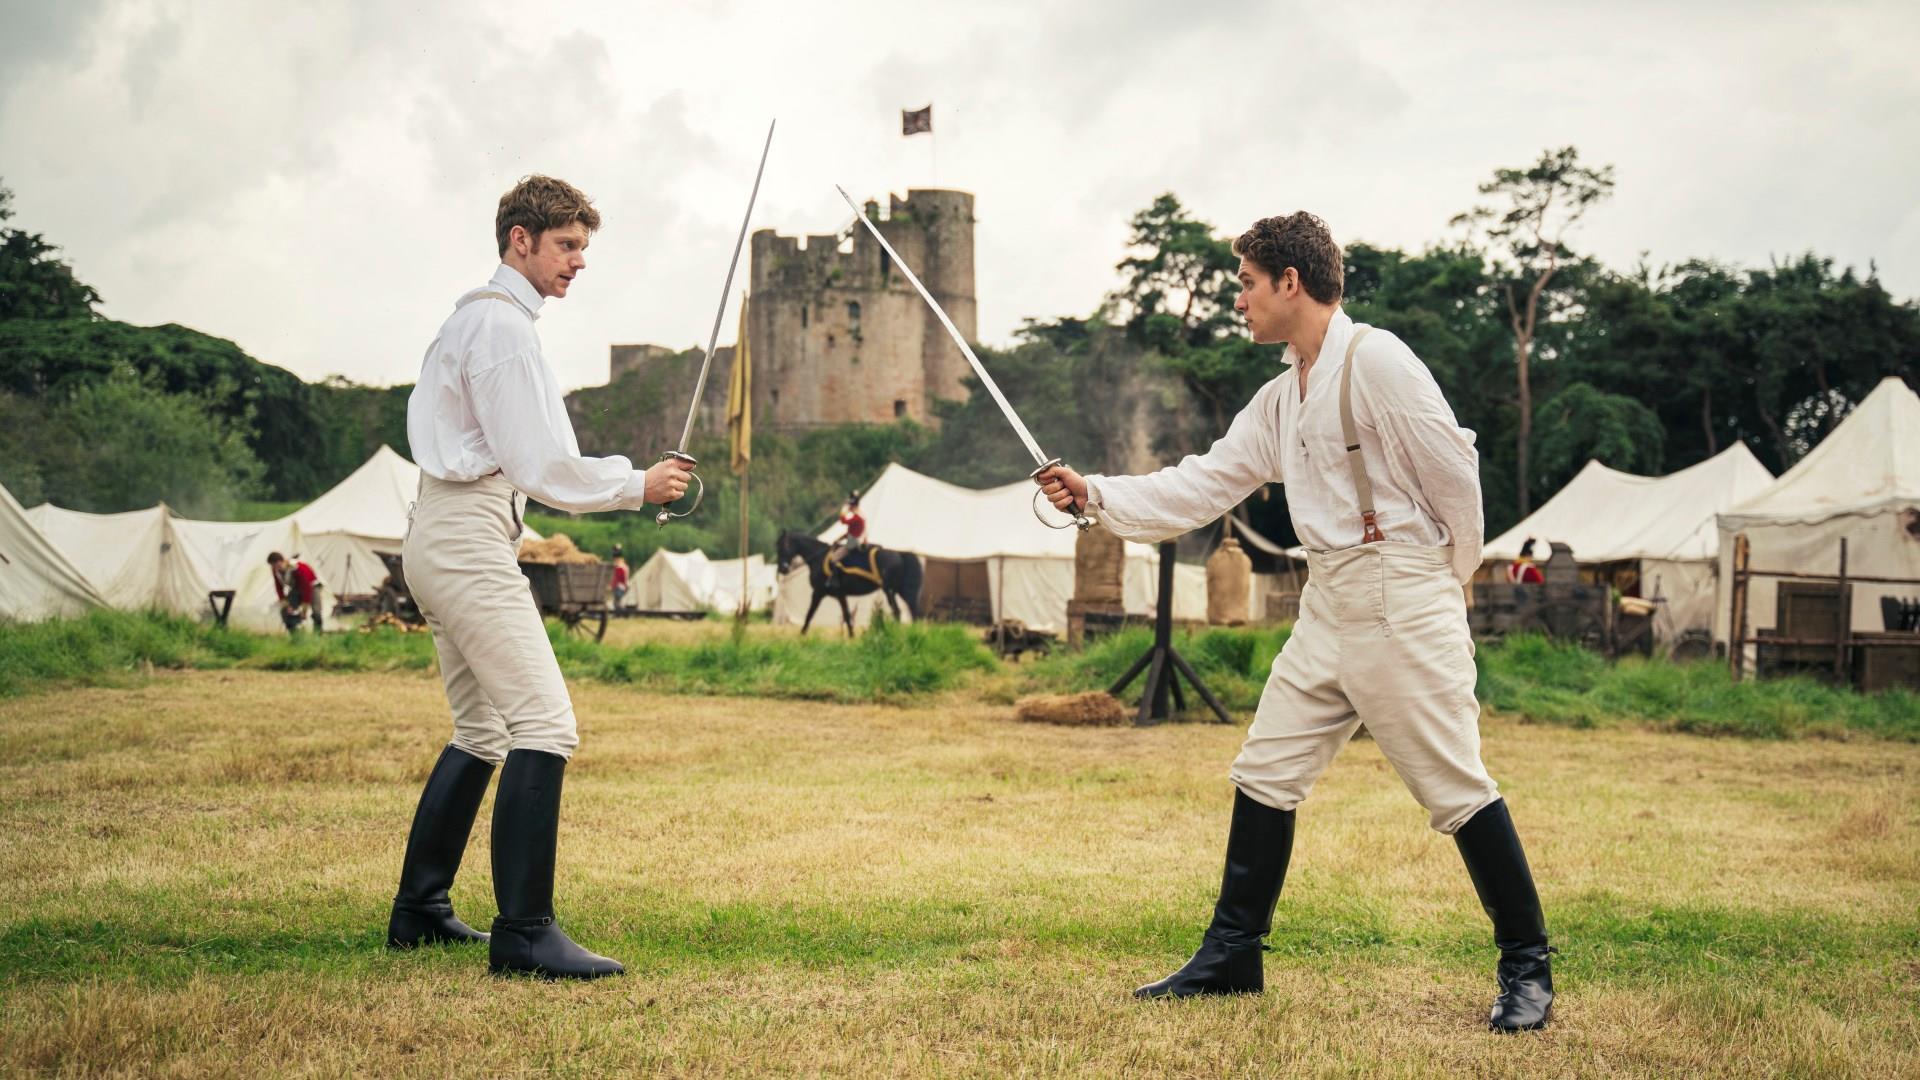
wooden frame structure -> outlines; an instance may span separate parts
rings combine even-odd
[[[1732,633],[1728,648],[1731,674],[1736,681],[1744,677],[1746,664],[1745,650],[1748,645],[1813,649],[1829,648],[1833,650],[1832,674],[1837,682],[1851,684],[1854,650],[1881,648],[1920,649],[1920,633],[1869,634],[1852,629],[1852,586],[1860,583],[1920,587],[1920,579],[1848,574],[1848,540],[1839,540],[1838,573],[1829,575],[1792,571],[1757,570],[1750,565],[1750,543],[1744,531],[1734,538],[1730,623]],[[1754,578],[1767,578],[1799,583],[1833,583],[1837,597],[1835,627],[1831,637],[1750,634],[1749,586]],[[1759,674],[1760,660],[1756,654],[1755,675]]]

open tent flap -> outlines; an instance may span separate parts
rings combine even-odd
[[[262,522],[227,522],[175,519],[171,523],[175,538],[175,552],[192,568],[191,576],[206,587],[200,593],[197,612],[209,612],[207,590],[232,590],[235,594],[229,617],[229,625],[257,631],[280,630],[279,600],[266,559],[273,552],[291,556],[302,551],[299,529],[291,518]]]
[[[109,606],[83,572],[31,522],[26,512],[4,486],[0,484],[0,619],[25,622],[58,617],[76,617],[91,609]]]

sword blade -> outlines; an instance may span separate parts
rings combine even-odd
[[[777,117],[769,126],[745,215],[736,240],[709,341],[681,438],[676,449],[683,454],[687,449],[717,346],[717,340],[723,321],[733,278],[748,229],[777,122]]]
[[[1045,465],[1051,460],[1042,450],[987,370],[943,309],[910,268],[898,255],[876,226],[853,201],[845,189],[836,184],[836,189],[854,211],[856,217],[881,246],[931,309],[957,345],[1037,465]]]

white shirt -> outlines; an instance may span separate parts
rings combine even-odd
[[[1290,344],[1282,360],[1292,366],[1262,387],[1208,452],[1142,477],[1089,476],[1089,506],[1110,530],[1125,539],[1150,542],[1173,537],[1211,523],[1266,483],[1284,483],[1295,532],[1309,549],[1334,550],[1360,545],[1363,525],[1340,422],[1339,393],[1345,355],[1355,327],[1349,316],[1337,309],[1309,375],[1305,402],[1299,397],[1298,354]],[[1393,334],[1376,328],[1363,339],[1356,353],[1352,400],[1362,453],[1375,498],[1376,519],[1387,540],[1425,546],[1451,546],[1455,577],[1464,583],[1479,565],[1484,525],[1474,432],[1461,428],[1428,368]]]
[[[626,456],[582,457],[559,384],[543,357],[534,324],[544,300],[522,274],[503,263],[487,285],[464,295],[429,347],[408,403],[407,430],[415,461],[427,475],[461,483],[499,472],[517,489],[547,505],[574,513],[644,507],[644,476]],[[511,301],[474,296],[486,292],[505,293]]]

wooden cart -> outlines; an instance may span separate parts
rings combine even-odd
[[[528,581],[536,605],[543,616],[559,618],[570,635],[591,636],[596,642],[603,639],[609,616],[608,602],[615,567],[608,563],[537,563],[522,561],[518,565]]]

